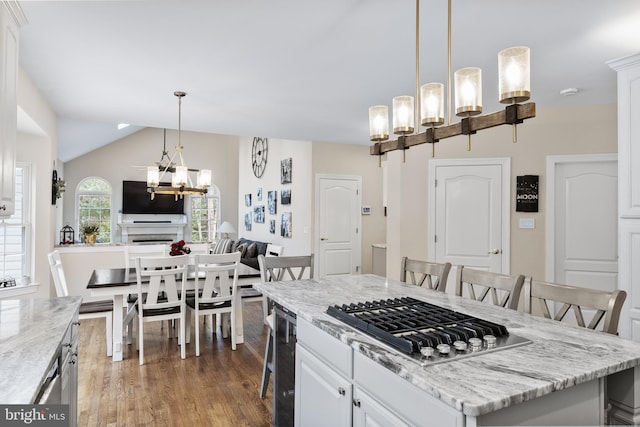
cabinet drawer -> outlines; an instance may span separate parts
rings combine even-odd
[[[353,369],[352,358],[353,352],[351,347],[342,342],[303,319],[298,318],[297,325],[297,342],[307,348],[313,354],[348,378],[352,378]]]
[[[411,425],[424,425],[426,419],[430,425],[439,426],[464,426],[465,418],[462,413],[440,401],[365,356],[355,351],[354,356],[354,381],[356,385],[363,388],[370,395],[383,404],[386,408]]]

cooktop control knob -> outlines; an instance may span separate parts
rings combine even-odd
[[[469,343],[472,352],[482,350],[483,345],[483,341],[479,338],[474,337],[469,339]]]
[[[456,351],[463,352],[467,350],[467,343],[463,341],[456,341],[452,343]]]
[[[451,347],[447,344],[439,344],[438,346],[437,344],[437,349],[440,355],[443,356],[447,356],[450,352]]]
[[[435,351],[432,347],[422,347],[420,350],[421,354],[425,357],[429,358],[429,357],[433,356],[433,355]]]
[[[485,335],[484,338],[487,348],[495,348],[496,346],[496,337],[492,335]]]

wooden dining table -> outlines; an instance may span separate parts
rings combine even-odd
[[[100,268],[94,270],[91,275],[88,282],[87,287],[92,297],[109,298],[113,299],[113,323],[112,334],[113,350],[112,361],[123,361],[123,321],[126,310],[126,296],[130,294],[137,294],[137,281],[135,268],[128,269],[124,268]],[[236,304],[236,343],[240,344],[244,342],[242,304],[240,292],[234,292],[234,304]],[[190,271],[187,280],[187,289],[194,289],[195,285],[195,274],[190,265]],[[143,282],[143,293],[148,285]]]

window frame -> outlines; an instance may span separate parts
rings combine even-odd
[[[110,230],[109,241],[103,243],[114,243],[114,211],[113,206],[114,202],[113,191],[113,187],[107,179],[97,176],[87,176],[80,180],[76,187],[75,196],[75,215],[76,239],[80,240],[82,236],[81,228],[80,207],[80,196],[109,196],[109,226]],[[84,191],[80,190],[81,186],[88,180],[100,180],[107,184],[109,188],[109,192],[95,191]]]
[[[32,251],[34,246],[33,237],[33,208],[34,204],[33,195],[33,167],[31,163],[23,162],[16,162],[15,170],[16,176],[16,183],[15,188],[17,189],[18,185],[17,176],[17,170],[22,168],[22,189],[21,196],[22,200],[20,208],[22,213],[20,222],[10,224],[21,228],[23,259],[22,258],[21,274],[17,277],[12,277],[16,280],[16,284],[22,284],[22,278],[27,277],[31,278],[33,275],[33,255]],[[8,275],[5,271],[3,266],[3,270],[0,274],[0,278]],[[16,194],[16,212],[20,204],[17,203],[19,199]],[[0,220],[2,222],[10,220],[15,214],[10,217]],[[3,251],[3,257],[5,256]]]
[[[212,234],[213,236],[211,241],[194,241],[194,243],[211,243],[217,241],[217,229],[220,225],[221,209],[221,200],[219,188],[213,183],[209,188],[205,197],[208,199],[215,199],[217,208],[216,209],[214,221],[214,230]],[[196,197],[203,197],[199,195],[190,195],[188,202],[188,239],[193,240],[193,228],[194,222],[193,209],[193,199]]]

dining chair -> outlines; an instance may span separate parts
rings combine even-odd
[[[566,285],[534,280],[529,277],[524,287],[525,305],[525,312],[531,314],[541,313],[543,317],[559,321],[568,320],[571,316],[566,317],[570,310],[574,313],[575,320],[578,326],[596,330],[601,323],[602,332],[617,335],[618,331],[618,324],[621,310],[627,295],[624,290],[607,291]],[[584,316],[590,311],[595,311],[587,325]],[[558,310],[550,309],[550,303],[558,303],[562,305]],[[551,312],[554,312],[553,318]]]
[[[305,274],[309,278],[313,278],[314,271],[314,254],[306,256],[268,257],[259,254],[258,261],[260,269],[261,281],[263,283],[274,281],[299,280],[305,278]],[[273,313],[267,313],[266,320],[269,334],[265,349],[262,379],[260,393],[261,398],[265,397],[268,386],[270,375],[273,370],[273,351],[275,336],[274,330],[275,326],[275,319]]]
[[[249,302],[257,301],[261,301],[263,306],[263,318],[266,325],[266,319],[268,312],[267,302],[265,298],[263,298],[262,293],[251,285],[240,285],[239,288],[239,292],[243,304]],[[283,247],[278,245],[268,244],[265,253],[264,257],[274,257],[281,256],[283,251]]]
[[[442,263],[436,263],[412,259],[403,256],[401,266],[401,281],[408,283],[407,275],[411,281],[411,284],[424,287],[426,282],[426,287],[439,291],[445,292],[448,276],[451,266],[450,262]]]
[[[125,270],[127,275],[131,274],[134,278],[136,273],[131,270],[136,268],[136,258],[141,257],[168,256],[168,244],[128,244],[124,246],[125,266]],[[137,294],[129,294],[125,300],[126,306],[122,308],[125,309],[125,319],[123,325],[127,330],[128,343],[132,342],[132,323],[135,318],[136,312],[134,305],[137,299]]]
[[[236,304],[238,273],[238,267],[241,254],[239,252],[223,254],[198,254],[195,258],[195,292],[191,295],[186,297],[187,317],[187,333],[190,333],[190,322],[191,312],[195,312],[195,324],[196,356],[200,356],[200,327],[199,316],[228,314],[230,320],[231,340],[232,350],[236,350],[236,310],[239,309]],[[227,330],[227,324],[222,326],[223,331]]]
[[[112,338],[113,318],[113,300],[101,300],[99,301],[89,301],[81,303],[79,311],[79,320],[105,317],[106,335],[106,340],[107,356],[112,356],[113,344]],[[69,296],[67,283],[59,251],[55,250],[47,255],[54,282],[57,297],[64,297]]]
[[[187,266],[188,258],[186,254],[177,256],[149,257],[136,257],[137,300],[135,306],[138,313],[139,359],[140,366],[144,363],[144,322],[171,320],[179,320],[179,342],[181,346],[181,358],[184,359],[186,354],[185,313],[185,293],[187,274]],[[143,284],[148,285],[145,293]]]
[[[480,301],[491,302],[495,305],[517,310],[525,277],[521,275],[514,276],[469,268],[461,265],[457,267],[456,288],[456,295]]]

